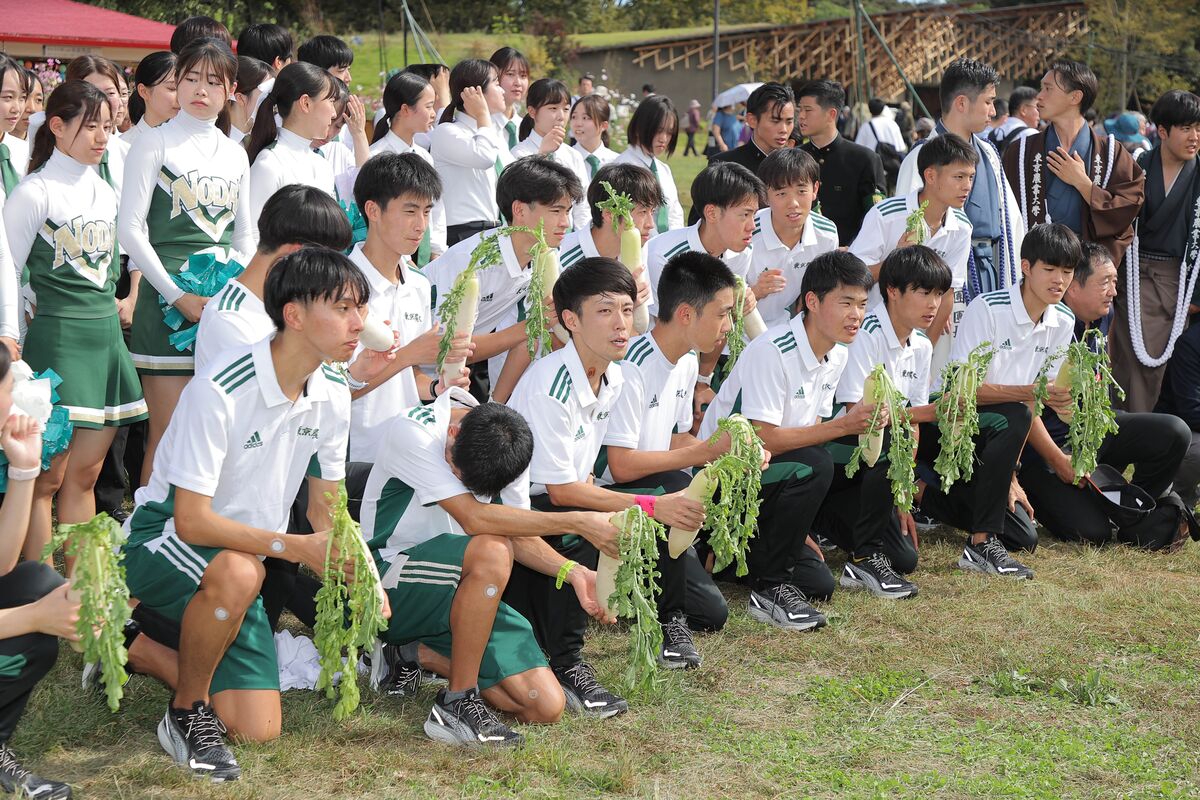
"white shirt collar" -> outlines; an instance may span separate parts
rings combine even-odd
[[[384,140],[389,148],[395,153],[404,154],[412,151],[414,147],[404,142],[404,140],[389,129],[385,135]]]
[[[368,281],[372,295],[384,295],[403,288],[408,284],[404,274],[405,266],[403,259],[399,262],[397,269],[398,283],[394,284],[379,271],[365,254],[364,249],[364,242],[358,242],[354,247],[349,257],[352,261],[358,265]]]
[[[869,312],[875,315],[879,320],[889,350],[901,350],[905,348],[908,343],[901,343],[897,336],[885,302],[880,302]]]
[[[563,349],[563,358],[572,382],[575,396],[578,400],[583,411],[589,415],[598,403],[610,406],[617,389],[623,381],[622,370],[617,362],[610,362],[601,380],[599,395],[593,393],[591,386],[579,356],[573,338]]]
[[[761,232],[766,249],[771,250],[778,249],[791,250],[779,238],[773,228],[771,208],[767,207],[759,212]],[[812,222],[812,212],[810,211],[805,220],[797,247],[807,247],[816,245],[818,242]]]
[[[1023,301],[1021,290],[1023,283],[1013,284],[1009,289],[1010,303],[1018,325],[1034,327],[1039,324],[1049,327],[1058,327],[1063,316],[1055,304],[1050,304],[1043,313],[1040,323],[1035,323],[1030,317]]]
[[[278,378],[274,365],[271,350],[272,335],[252,345],[252,358],[259,387],[265,404],[269,407],[275,407],[284,404],[294,405],[296,410],[304,410],[314,402],[326,400],[328,396],[322,367],[318,367],[307,380],[304,391],[294,404],[290,400],[283,392],[278,382]]]
[[[789,324],[793,332],[794,337],[797,343],[797,351],[806,370],[812,372],[819,368],[821,361],[815,355],[808,338],[803,322],[805,314],[800,314],[793,318]]]
[[[291,131],[286,128],[282,127],[278,129],[277,139],[279,145],[293,151],[313,152],[312,142]]]

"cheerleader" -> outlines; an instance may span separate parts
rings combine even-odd
[[[176,56],[167,50],[148,54],[139,64],[134,74],[135,90],[128,103],[129,117],[134,126],[121,137],[131,147],[142,132],[159,125],[174,117],[179,110],[176,95]]]
[[[678,140],[678,116],[670,99],[661,95],[650,95],[640,103],[631,118],[627,130],[628,148],[615,159],[615,163],[629,163],[648,168],[657,178],[667,203],[656,211],[656,229],[658,233],[684,227],[684,217],[677,190],[670,167],[661,159],[674,153]]]
[[[570,104],[570,92],[564,82],[554,79],[544,78],[536,81],[529,87],[527,113],[521,124],[520,132],[521,140],[511,151],[514,159],[538,153],[548,155],[554,160],[572,170],[579,179],[581,187],[586,187],[591,180],[582,158],[572,147],[565,143],[565,125],[568,117]],[[574,204],[572,208],[572,227],[576,230],[588,227],[591,221],[591,213],[585,200]]]
[[[38,560],[51,534],[51,506],[56,494],[58,523],[83,523],[95,515],[94,485],[117,428],[147,418],[147,407],[119,325],[115,293],[120,268],[116,250],[117,198],[113,187],[88,167],[99,164],[108,143],[112,122],[111,105],[99,88],[75,79],[56,88],[47,103],[46,122],[37,133],[31,156],[31,174],[17,187],[4,210],[4,221],[14,263],[27,269],[39,303],[25,339],[24,359],[36,373],[51,369],[64,379],[58,389],[60,404],[68,410],[74,430],[69,446],[36,481],[30,526],[24,549],[25,559]]]
[[[490,60],[497,68],[499,82],[504,91],[504,108],[493,115],[497,127],[502,131],[506,146],[511,150],[520,140],[519,130],[521,121],[517,111],[517,105],[525,102],[527,90],[529,86],[529,62],[522,53],[511,47],[503,47],[492,54]]]
[[[396,74],[388,81],[383,94],[384,115],[376,125],[374,140],[370,147],[371,156],[386,152],[401,154],[414,152],[432,166],[435,162],[429,151],[417,144],[417,137],[428,133],[436,121],[436,89],[430,81],[413,71],[404,70]],[[418,267],[422,267],[446,251],[446,214],[443,202],[440,196],[433,208],[430,221],[414,259]]]
[[[30,151],[29,144],[24,140],[17,138],[13,132],[24,115],[27,104],[27,78],[23,68],[15,61],[6,55],[0,54],[0,181],[5,196],[9,195],[26,172]]]
[[[114,133],[110,137],[103,158],[94,168],[115,190],[119,201],[124,181],[124,167],[130,147],[116,131],[118,122],[125,114],[124,98],[122,94],[123,80],[119,68],[111,61],[103,57],[89,55],[75,58],[67,66],[65,80],[81,80],[96,86],[108,99],[112,115]]]
[[[273,87],[275,73],[268,65],[257,59],[239,55],[236,85],[236,90],[229,101],[230,137],[235,143],[241,143],[252,129],[257,110],[263,98]]]
[[[25,69],[27,96],[25,111],[12,134],[27,142],[31,141],[28,132],[31,115],[42,113],[44,109],[45,89],[43,82],[36,72],[30,69]]]
[[[591,94],[579,98],[575,103],[570,113],[570,128],[575,141],[573,148],[583,159],[587,170],[588,183],[601,168],[616,159],[618,154],[609,148],[609,132],[611,110],[607,101],[599,95]]]
[[[494,121],[494,115],[504,111],[504,90],[498,82],[499,72],[493,63],[477,59],[467,59],[457,64],[451,72],[450,80],[452,101],[443,112],[440,123],[431,134],[431,152],[443,186],[450,187],[456,201],[446,206],[447,245],[451,246],[473,235],[497,226],[499,217],[496,199],[496,187],[499,173],[513,159]]]
[[[199,40],[183,49],[176,66],[177,96],[180,112],[172,120],[142,133],[131,158],[120,209],[119,236],[121,245],[145,277],[136,301],[130,348],[142,379],[150,414],[142,483],[147,480],[156,447],[172,415],[179,396],[193,371],[194,360],[191,351],[180,352],[167,338],[173,332],[164,321],[164,302],[173,305],[191,324],[197,321],[208,298],[183,292],[172,278],[193,254],[228,247],[240,254],[253,252],[249,203],[249,168],[245,152],[226,137],[215,124],[232,91],[238,63],[230,50],[218,41]]]
[[[259,110],[246,148],[251,165],[249,225],[255,244],[257,240],[257,221],[266,202],[279,188],[294,183],[312,186],[335,196],[334,173],[328,161],[313,149],[312,141],[325,138],[331,124],[338,116],[337,102],[342,92],[341,82],[330,73],[307,62],[294,62],[280,71],[270,93],[265,97]],[[282,128],[277,126],[276,112],[282,117]]]

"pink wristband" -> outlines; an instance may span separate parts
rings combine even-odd
[[[635,495],[635,504],[641,508],[649,517],[653,518],[655,510],[657,497],[653,495]]]

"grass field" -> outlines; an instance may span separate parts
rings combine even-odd
[[[13,744],[47,775],[69,779],[86,798],[694,798],[1180,798],[1200,796],[1200,662],[1195,621],[1200,615],[1196,585],[1200,548],[1193,544],[1177,557],[1049,543],[1027,559],[1038,579],[1023,585],[989,580],[952,569],[960,539],[948,535],[923,542],[918,599],[890,603],[846,592],[825,605],[831,625],[820,632],[790,635],[757,625],[744,614],[745,590],[727,587],[733,610],[725,631],[697,638],[706,662],[700,672],[667,675],[651,696],[633,697],[631,713],[605,722],[568,719],[555,727],[526,728],[527,747],[512,753],[465,753],[429,743],[419,732],[434,690],[412,700],[377,699],[366,692],[364,710],[344,724],[331,721],[331,703],[309,692],[284,694],[284,737],[272,744],[236,748],[246,777],[227,787],[197,783],[167,761],[153,733],[169,696],[146,677],[133,677],[122,711],[112,716],[99,698],[78,691],[78,657],[65,649],[56,670],[37,692]],[[617,682],[623,668],[624,634],[612,629],[592,634],[584,651],[608,681]]]

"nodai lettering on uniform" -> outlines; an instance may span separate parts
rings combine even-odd
[[[53,269],[68,265],[85,275],[95,276],[104,272],[110,264],[115,237],[114,227],[111,223],[97,220],[84,221],[80,215],[64,225],[54,229],[48,221],[44,226],[49,233],[54,247]]]
[[[314,428],[302,426],[297,429],[297,437],[315,438],[314,439],[319,437],[319,428]]]
[[[198,171],[192,170],[184,175],[172,178],[169,184],[170,193],[172,201],[170,214],[172,219],[183,213],[190,213],[202,208],[213,217],[217,211],[234,212],[241,187],[239,183],[214,176],[199,177]]]

